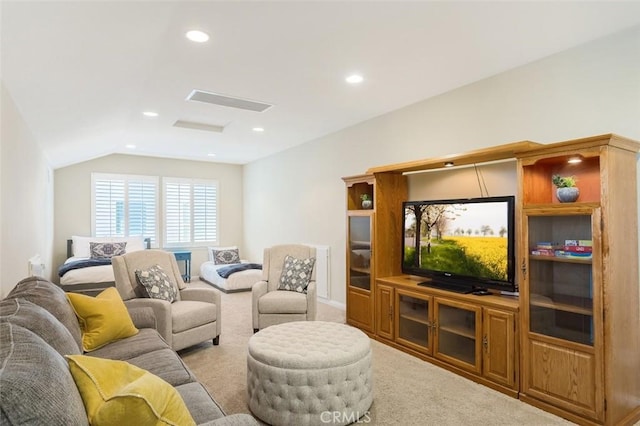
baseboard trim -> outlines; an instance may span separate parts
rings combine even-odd
[[[320,297],[319,298],[318,296],[317,301],[328,305],[334,307],[343,311],[346,311],[346,304],[332,300]]]

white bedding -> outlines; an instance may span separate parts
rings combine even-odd
[[[60,284],[64,286],[91,283],[97,283],[114,282],[115,280],[112,265],[102,265],[98,266],[94,266],[71,270],[64,274],[60,279]],[[77,257],[73,256],[66,260],[64,264],[74,261],[88,259],[84,257]]]
[[[233,273],[226,279],[222,278],[217,272],[218,269],[229,265],[223,264],[217,265],[212,261],[203,262],[200,268],[200,278],[205,281],[226,292],[249,291],[256,282],[261,280],[262,276],[262,270],[258,269],[250,269]]]

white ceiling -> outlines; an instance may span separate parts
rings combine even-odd
[[[291,2],[91,1],[41,2],[1,0],[1,77],[21,114],[55,168],[113,153],[124,153],[244,164],[365,120],[640,23],[640,2],[479,2],[367,2],[357,1]],[[254,112],[184,100],[193,88],[275,104],[265,112]],[[226,126],[222,133],[171,127],[177,119]],[[196,28],[210,33],[211,41],[195,45],[183,36],[187,30]],[[356,70],[366,78],[358,87],[346,84],[343,78]],[[158,111],[159,116],[152,119],[142,116],[144,110]],[[251,130],[257,125],[266,129],[261,135]],[[136,150],[126,149],[126,144],[136,144]]]

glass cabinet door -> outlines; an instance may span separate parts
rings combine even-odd
[[[446,360],[451,363],[472,371],[480,372],[480,339],[479,335],[481,326],[480,317],[481,307],[452,301],[444,301],[436,299],[436,327],[437,331],[435,356]]]
[[[398,341],[421,352],[430,353],[431,345],[431,335],[433,326],[431,320],[431,297],[397,290],[396,295],[397,317],[396,323],[397,325],[396,333]]]
[[[349,286],[359,288],[370,291],[371,287],[372,235],[372,215],[352,215],[348,217],[349,253],[349,282]]]
[[[530,332],[592,346],[594,337],[593,330],[593,297],[592,254],[592,215],[528,216],[529,272],[529,328]]]

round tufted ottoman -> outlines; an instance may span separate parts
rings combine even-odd
[[[260,419],[272,425],[344,425],[352,423],[367,413],[372,403],[371,351],[369,338],[360,330],[343,324],[317,321],[303,321],[286,323],[268,327],[253,335],[248,343],[248,393],[250,410]]]

